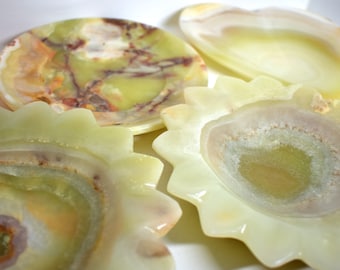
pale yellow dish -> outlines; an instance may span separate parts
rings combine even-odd
[[[303,83],[318,90],[330,98],[340,98],[340,93],[338,87],[340,83],[340,52],[339,48],[340,38],[338,25],[318,15],[304,10],[269,7],[256,10],[248,10],[220,3],[206,3],[186,7],[180,14],[179,23],[182,30],[187,39],[198,49],[203,56],[234,72],[239,76],[248,80],[260,75],[267,75],[287,83]]]
[[[122,127],[100,127],[89,110],[77,109],[58,114],[44,102],[33,102],[13,112],[0,108],[0,259],[0,269],[32,269],[36,270],[57,269],[94,269],[107,270],[116,269],[173,270],[175,266],[171,255],[161,239],[176,223],[181,214],[181,210],[175,201],[155,189],[164,165],[158,158],[133,152],[133,137],[131,131]]]
[[[205,235],[216,237],[236,238],[244,242],[261,262],[270,267],[276,267],[296,259],[302,260],[315,269],[337,269],[340,244],[337,240],[340,236],[339,185],[340,161],[339,136],[340,132],[340,112],[337,100],[325,100],[317,91],[298,85],[285,86],[275,79],[261,76],[249,82],[232,77],[220,76],[213,88],[201,87],[188,87],[185,92],[186,104],[169,107],[161,113],[168,130],[155,139],[153,146],[157,152],[174,166],[168,185],[169,192],[192,203],[198,208],[201,224]]]

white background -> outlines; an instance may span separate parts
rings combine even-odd
[[[51,22],[70,18],[89,17],[107,17],[131,19],[163,28],[176,34],[181,35],[177,25],[178,16],[180,9],[188,5],[203,2],[216,2],[218,1],[178,0],[151,0],[147,1],[133,0],[59,0],[52,1],[44,0],[13,0],[7,1],[1,0],[0,5],[0,47],[7,43],[10,39],[31,28]],[[204,236],[200,227],[196,211],[193,206],[185,202],[180,202],[183,209],[183,216],[179,222],[166,238],[168,244],[176,262],[178,270],[257,270],[268,269],[259,263],[243,244],[235,240],[214,239]],[[229,0],[219,0],[222,2],[244,8],[252,9],[270,6],[293,7],[297,8],[308,9],[340,23],[336,12],[340,10],[340,3],[336,0],[262,0]],[[293,262],[276,270],[308,269],[304,264],[297,262]],[[162,182],[160,188],[165,190],[166,183]],[[148,140],[152,140],[151,134]]]
[[[106,17],[127,18],[158,26],[166,27],[172,25],[174,17],[180,9],[187,5],[202,2],[217,2],[213,0],[200,1],[198,0],[169,0],[165,1],[159,0],[72,0],[57,0],[53,1],[41,0],[31,0],[27,1],[19,0],[10,0],[8,1],[0,0],[0,41],[3,43],[21,32],[36,26],[50,22],[71,18],[90,16],[99,16]],[[271,5],[282,5],[283,1],[285,6],[295,6],[304,8],[307,4],[308,0],[265,0],[259,1],[249,0],[233,0],[229,1],[223,0],[219,2],[238,5],[247,8],[256,8]]]

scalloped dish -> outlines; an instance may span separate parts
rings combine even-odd
[[[83,109],[76,109],[60,114],[52,110],[45,102],[36,102],[26,105],[14,112],[0,109],[0,242],[0,269],[86,269],[90,270],[97,269],[105,270],[114,269],[161,269],[174,270],[174,262],[167,248],[160,239],[171,229],[181,215],[181,211],[177,203],[155,189],[163,167],[162,163],[157,158],[132,152],[133,136],[127,128],[113,126],[100,128],[90,111]]]
[[[14,110],[30,102],[39,100],[50,104],[53,109],[60,112],[79,107],[91,110],[101,125],[121,125],[129,127],[136,134],[148,132],[163,127],[162,122],[159,117],[160,110],[170,105],[183,102],[182,89],[188,85],[207,85],[207,73],[204,62],[192,47],[173,35],[155,27],[132,21],[116,19],[90,18],[63,21],[49,24],[33,29],[22,34],[13,40],[6,46],[1,55],[0,68],[0,88],[1,98],[8,107]]]
[[[260,262],[269,267],[278,267],[294,260],[301,260],[314,269],[337,270],[340,251],[340,229],[340,139],[340,60],[338,27],[329,21],[310,13],[271,8],[251,11],[220,4],[202,4],[184,8],[179,19],[181,28],[188,39],[205,57],[237,73],[239,78],[220,74],[214,87],[189,87],[185,89],[185,103],[165,108],[161,114],[168,130],[155,139],[153,146],[156,152],[174,167],[167,186],[170,193],[197,206],[203,231],[207,236],[239,239],[248,247]]]
[[[340,127],[340,112],[339,101],[326,100],[315,90],[298,85],[284,86],[280,82],[268,77],[258,77],[249,83],[233,77],[219,77],[214,88],[194,87],[185,89],[186,104],[177,105],[166,109],[161,113],[168,130],[155,139],[153,146],[155,150],[175,167],[168,184],[169,192],[194,204],[198,209],[203,230],[208,236],[234,238],[243,241],[262,263],[270,267],[277,267],[296,259],[302,260],[315,269],[337,269],[340,250],[340,242],[335,240],[339,238],[340,206],[340,145],[339,141]]]

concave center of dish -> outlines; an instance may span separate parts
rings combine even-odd
[[[340,201],[339,167],[340,163],[339,144],[339,129],[336,124],[319,114],[300,110],[293,106],[284,106],[260,107],[255,106],[220,118],[208,123],[203,130],[201,143],[204,157],[220,179],[232,192],[253,207],[281,215],[296,216],[318,216],[338,210]]]
[[[0,211],[11,219],[21,218],[21,225],[15,226],[14,229],[23,227],[27,235],[27,243],[20,244],[16,238],[16,232],[10,227],[2,225],[3,216],[0,216],[0,262],[14,264],[11,254],[17,252],[17,248],[26,247],[20,250],[24,255],[26,250],[31,250],[45,258],[32,263],[24,260],[18,261],[20,267],[27,267],[27,265],[41,269],[41,266],[45,269],[58,266],[60,268],[75,266],[80,267],[88,254],[90,249],[95,242],[101,227],[101,212],[98,198],[94,191],[85,181],[82,176],[53,169],[41,169],[28,166],[0,166],[0,185]]]
[[[213,53],[218,61],[224,61],[224,64],[234,69],[243,75],[253,77],[259,73],[271,75],[281,80],[292,83],[304,83],[312,86],[322,92],[328,97],[339,97],[337,86],[339,82],[337,74],[340,72],[340,65],[339,58],[336,54],[335,50],[328,41],[304,32],[297,30],[248,27],[235,27],[224,28],[218,36],[213,34],[204,36],[219,53]]]
[[[239,172],[242,177],[262,193],[279,198],[291,198],[303,192],[309,185],[311,181],[311,174],[310,170],[311,162],[311,157],[301,150],[288,145],[285,145],[271,150],[255,149],[240,156],[239,165]]]

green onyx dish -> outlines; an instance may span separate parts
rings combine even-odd
[[[99,269],[103,270],[120,269],[124,270],[141,269],[147,270],[154,269],[174,269],[173,259],[161,238],[174,226],[182,212],[176,202],[155,189],[163,167],[161,161],[153,157],[133,152],[133,135],[129,129],[115,126],[101,127],[88,109],[76,109],[61,113],[57,113],[44,102],[34,102],[23,106],[14,112],[0,108],[0,269],[33,269],[37,270],[50,269]]]
[[[186,104],[176,105],[163,110],[162,115],[168,130],[155,139],[153,146],[156,152],[172,164],[174,168],[169,180],[168,187],[169,192],[197,206],[204,234],[213,237],[233,238],[244,242],[258,259],[267,267],[278,267],[294,260],[301,260],[314,269],[334,270],[338,268],[339,241],[335,241],[340,235],[340,181],[340,148],[339,144],[340,124],[339,100],[326,99],[314,89],[298,84],[286,86],[273,78],[260,76],[248,82],[234,77],[220,76],[213,88],[201,87],[190,87],[185,90]]]
[[[159,111],[167,106],[183,102],[182,89],[187,86],[206,85],[207,81],[207,72],[204,62],[192,47],[180,39],[158,28],[132,21],[116,19],[91,18],[62,21],[42,26],[26,32],[11,41],[2,51],[0,63],[0,87],[1,99],[10,109],[14,110],[25,104],[38,100],[46,102],[57,112],[61,112],[76,108],[85,108],[91,110],[101,125],[121,125],[129,127],[136,135],[158,129],[163,126],[159,116]]]

